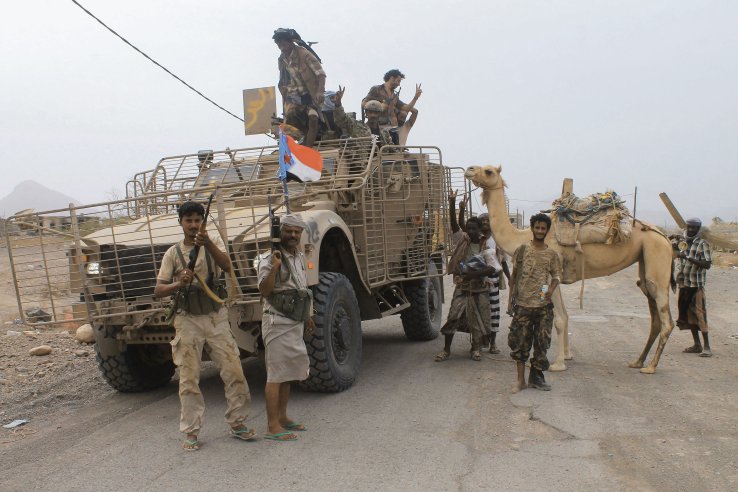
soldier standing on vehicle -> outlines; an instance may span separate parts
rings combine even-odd
[[[377,101],[369,101],[365,107],[365,111],[367,118],[367,125],[348,116],[342,106],[342,98],[345,91],[345,87],[339,87],[339,91],[337,91],[333,97],[335,107],[333,112],[335,124],[343,130],[344,134],[351,138],[355,138],[368,137],[372,135],[377,136],[379,145],[394,145],[395,143],[389,131],[380,127],[379,120],[383,106]]]
[[[239,349],[231,333],[226,307],[207,296],[199,281],[208,278],[218,279],[221,271],[229,272],[231,268],[228,257],[220,248],[221,241],[211,239],[203,226],[205,211],[201,204],[189,200],[178,208],[179,221],[185,238],[168,249],[163,258],[154,293],[158,298],[174,295],[178,303],[173,325],[177,334],[171,343],[173,360],[180,370],[179,379],[179,393],[181,404],[180,431],[187,435],[182,447],[189,451],[199,450],[201,443],[197,437],[203,423],[204,401],[199,385],[203,347],[218,367],[225,387],[225,395],[228,403],[225,418],[231,428],[231,436],[244,440],[255,438],[255,432],[244,425],[249,414],[250,394],[241,364]],[[193,272],[187,268],[186,259],[197,244],[200,248]]]
[[[511,358],[516,360],[517,380],[513,389],[514,393],[528,387],[547,391],[552,388],[545,380],[543,372],[550,368],[546,353],[550,345],[553,320],[553,310],[552,295],[559,285],[562,273],[562,267],[558,254],[544,243],[551,226],[551,218],[545,214],[540,213],[530,217],[530,224],[533,234],[533,240],[518,247],[513,256],[513,270],[508,308],[508,314],[513,315],[508,338],[508,344],[511,350]],[[530,372],[527,387],[525,382],[525,365],[529,357],[532,346],[534,354],[530,361]]]
[[[306,380],[309,374],[309,360],[302,333],[310,336],[315,328],[312,316],[312,294],[307,285],[307,267],[304,253],[298,249],[305,224],[298,214],[287,214],[282,217],[280,231],[280,247],[261,259],[258,266],[258,286],[263,299],[262,333],[266,354],[267,381],[265,391],[268,425],[268,431],[264,438],[277,441],[293,441],[298,438],[292,431],[305,431],[307,427],[288,418],[287,411],[291,382]]]
[[[435,356],[435,362],[441,362],[447,360],[450,356],[451,344],[457,331],[469,333],[472,339],[471,356],[474,361],[481,361],[480,351],[484,338],[489,332],[490,318],[488,288],[484,278],[493,274],[498,270],[493,263],[472,271],[463,270],[462,264],[485,250],[485,240],[480,234],[480,220],[473,216],[466,221],[466,231],[461,236],[456,245],[450,261],[448,270],[454,277],[455,288],[447,320],[441,330],[445,337],[444,349]]]
[[[274,31],[273,39],[282,53],[278,59],[279,77],[278,87],[283,99],[283,110],[286,124],[296,127],[305,135],[304,146],[312,147],[316,139],[318,130],[319,116],[324,99],[326,75],[319,59],[315,54],[293,29],[280,29]]]

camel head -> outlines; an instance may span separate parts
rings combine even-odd
[[[477,186],[482,187],[482,199],[483,203],[487,204],[488,199],[492,190],[505,188],[506,184],[501,175],[501,166],[494,166],[489,165],[485,166],[472,166],[468,167],[464,174],[466,178],[470,180]]]
[[[504,188],[506,185],[501,176],[501,166],[488,166],[471,166],[467,168],[464,175],[467,179],[471,180],[474,184],[486,190],[490,190],[500,188]]]

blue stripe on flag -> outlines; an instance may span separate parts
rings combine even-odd
[[[286,136],[280,127],[279,148],[279,165],[276,176],[279,180],[284,181],[287,179],[287,174],[290,164],[287,164],[292,162],[292,156],[288,146]]]

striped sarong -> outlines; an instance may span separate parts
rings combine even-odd
[[[490,326],[491,332],[499,333],[500,317],[500,306],[499,283],[499,276],[493,276],[488,278],[489,286],[490,284],[489,293],[489,300],[491,316],[491,322]]]

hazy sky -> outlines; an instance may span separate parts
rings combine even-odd
[[[512,207],[537,208],[537,204],[523,200],[549,200],[559,193],[563,177],[573,177],[577,195],[611,188],[628,195],[638,185],[638,209],[663,211],[657,193],[666,190],[685,215],[711,214],[725,207],[725,214],[738,214],[738,28],[738,2],[730,0],[594,1],[344,1],[126,1],[80,0],[87,8],[158,61],[234,113],[242,115],[242,89],[277,84],[277,50],[270,36],[276,27],[294,27],[304,39],[314,41],[328,76],[327,87],[348,86],[344,104],[353,111],[370,86],[381,82],[384,71],[398,66],[407,76],[402,97],[409,101],[415,83],[422,82],[424,93],[418,104],[420,116],[408,143],[441,146],[446,165],[502,164]],[[0,197],[7,195],[20,180],[32,179],[84,202],[103,201],[112,189],[121,190],[133,173],[154,167],[160,157],[213,149],[249,147],[264,144],[265,137],[245,137],[242,123],[211,106],[113,36],[68,0],[27,0],[4,3],[1,36],[2,74],[0,96],[0,157],[4,178],[0,182]]]

